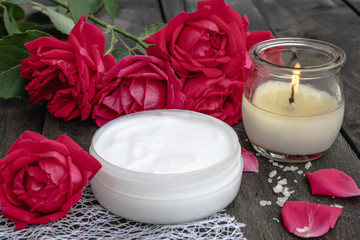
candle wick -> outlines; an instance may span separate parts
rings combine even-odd
[[[292,84],[291,91],[291,95],[289,99],[289,103],[291,106],[292,102],[293,104],[295,100],[294,97],[294,87]]]

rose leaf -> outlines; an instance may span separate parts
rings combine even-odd
[[[22,60],[30,55],[25,46],[24,45],[25,42],[29,42],[39,37],[48,36],[48,34],[35,30],[31,30],[24,33],[14,34],[5,37],[0,40],[0,97],[4,98],[8,98],[22,96],[25,92],[24,87],[27,81],[20,76],[20,65]]]
[[[0,73],[0,97],[5,99],[10,98],[22,96],[26,95],[25,87],[28,83],[28,80],[21,77],[20,76],[20,65],[16,66]]]
[[[101,0],[69,0],[69,6],[68,4],[74,22],[76,22],[84,15],[88,16],[90,13],[94,13],[100,9],[102,3]]]
[[[336,169],[321,169],[321,170],[305,173],[310,183],[311,190],[313,195],[316,194],[327,195],[335,197],[343,197],[341,198],[349,197],[360,196],[360,190],[357,186],[354,180],[349,176],[343,172]]]
[[[23,4],[33,1],[31,0],[7,0],[7,2],[15,4]]]
[[[124,57],[130,55],[129,51],[125,49],[119,48],[116,49],[111,52],[111,53],[115,58],[117,62]]]
[[[103,0],[104,4],[104,7],[106,12],[111,19],[113,22],[118,13],[119,5],[119,0]]]
[[[41,12],[49,17],[50,21],[54,24],[55,28],[61,32],[67,35],[69,35],[71,31],[75,24],[74,23],[72,19],[59,12],[59,9],[56,7],[47,7],[44,9],[40,7],[36,6],[34,6],[33,9],[34,9]]]

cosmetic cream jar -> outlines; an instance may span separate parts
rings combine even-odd
[[[210,215],[224,208],[233,201],[239,190],[242,175],[243,163],[241,156],[241,149],[236,132],[227,124],[217,119],[207,115],[195,112],[182,110],[155,110],[131,114],[115,119],[98,129],[93,137],[90,152],[103,166],[90,183],[95,196],[101,205],[113,213],[128,219],[141,222],[157,224],[176,224],[196,220]]]

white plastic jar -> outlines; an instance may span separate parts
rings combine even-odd
[[[174,224],[196,220],[210,215],[224,208],[233,201],[239,190],[242,175],[243,163],[241,156],[241,149],[236,132],[227,124],[215,118],[196,112],[181,110],[153,110],[128,115],[115,119],[101,127],[93,137],[89,152],[100,161],[102,167],[90,183],[95,196],[99,203],[113,213],[131,220],[156,224]]]

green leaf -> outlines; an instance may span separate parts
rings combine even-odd
[[[65,34],[69,35],[69,34],[74,26],[75,25],[72,19],[68,17],[63,14],[58,12],[58,8],[56,7],[46,7],[46,9],[36,6],[32,7],[36,10],[40,11],[44,14],[48,16],[56,28],[56,29]]]
[[[117,62],[122,58],[126,56],[130,55],[129,51],[125,49],[119,48],[117,49],[116,49],[110,53],[115,57],[115,58],[117,61]]]
[[[31,55],[27,50],[24,44],[31,41],[44,36],[50,36],[46,33],[35,30],[31,30],[24,33],[13,34],[0,39],[0,97],[5,98],[17,97],[23,95],[25,92],[24,87],[28,81],[20,77],[20,69],[21,61],[25,58]]]
[[[17,5],[13,4],[4,4],[8,10],[9,17],[15,20],[23,19],[25,17],[25,13],[23,9]]]
[[[116,17],[118,13],[119,7],[119,0],[103,0],[104,4],[104,7],[106,12],[113,22]]]
[[[5,99],[10,98],[22,96],[26,95],[25,86],[30,82],[27,79],[20,77],[20,64],[16,66],[0,73],[0,97]]]
[[[158,31],[160,30],[168,24],[164,23],[157,23],[159,24],[154,24],[149,26],[146,28],[141,32],[140,32],[139,37],[142,41],[143,40],[149,37],[154,34]]]
[[[141,44],[136,43],[135,48],[142,54],[146,55],[146,49],[140,45]],[[147,45],[149,44],[144,43]]]
[[[19,4],[17,5],[22,4],[23,4],[33,1],[31,0],[7,0],[5,1],[13,4]]]
[[[10,34],[19,33],[21,32],[11,20],[9,15],[8,12],[7,8],[4,8],[3,18],[5,27],[8,33]]]
[[[102,4],[101,0],[69,0],[68,5],[74,22],[76,22],[85,14],[87,17],[90,13],[94,13],[99,10]]]
[[[26,32],[27,30],[31,30],[38,29],[39,27],[39,25],[35,23],[29,22],[15,22],[16,27],[22,32]]]

